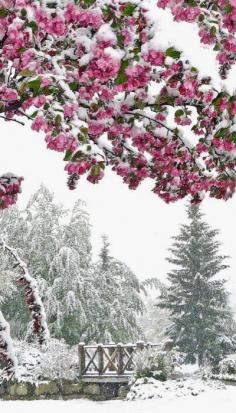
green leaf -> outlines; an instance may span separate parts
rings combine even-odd
[[[133,15],[134,12],[136,8],[136,5],[133,4],[129,2],[129,3],[126,4],[124,8],[123,15],[125,16],[129,16]]]
[[[35,118],[37,116],[38,112],[38,110],[34,111],[31,115],[30,114],[31,118]]]
[[[104,170],[105,168],[105,163],[102,161],[98,162],[98,163],[100,167],[100,168]]]
[[[61,124],[62,118],[60,114],[57,114],[55,118],[55,124],[58,126]]]
[[[197,6],[197,4],[196,0],[186,0],[186,4],[187,4],[194,7],[195,6]]]
[[[50,106],[51,105],[47,102],[46,102],[43,107],[44,110],[48,110]]]
[[[210,34],[213,36],[215,36],[217,31],[217,30],[215,26],[212,26],[210,30]]]
[[[224,137],[226,134],[228,130],[228,128],[220,128],[216,133],[214,136],[216,138]]]
[[[216,43],[213,49],[215,51],[219,51],[220,49],[220,44],[218,43]]]
[[[96,177],[100,174],[101,168],[99,164],[94,165],[91,169],[91,175],[94,177]]]
[[[126,76],[125,70],[128,66],[129,65],[129,61],[127,60],[122,60],[118,74],[116,80],[115,78],[115,83],[117,84],[121,84],[126,82],[128,79],[127,74]]]
[[[71,160],[71,159],[73,152],[69,150],[67,150],[63,159],[64,161],[68,161]]]
[[[224,9],[225,14],[230,14],[231,13],[233,9],[232,5],[229,4],[225,6]]]
[[[224,99],[224,93],[220,92],[222,93],[219,93],[215,99],[213,99],[212,103],[217,110],[219,109],[219,105],[222,99],[223,97]]]
[[[19,71],[19,76],[28,77],[36,76],[35,75],[36,73],[35,72],[28,69],[23,69],[20,73]]]
[[[30,21],[30,22],[26,24],[26,26],[31,28],[33,32],[39,31],[38,30],[38,26],[36,22],[34,21]]]
[[[0,9],[0,18],[2,18],[8,16],[9,12],[7,9]]]
[[[37,96],[38,93],[41,85],[41,80],[42,79],[38,78],[34,80],[33,80],[29,82],[28,81],[28,86],[33,92],[34,96]]]
[[[26,17],[27,15],[27,10],[26,9],[22,9],[21,12],[22,17]]]
[[[81,144],[86,144],[88,141],[87,137],[81,134],[79,134],[78,139]]]
[[[73,162],[74,162],[84,157],[84,153],[83,152],[79,150],[79,151],[76,152],[71,159]]]
[[[81,125],[80,130],[83,134],[87,134],[88,132],[88,128],[87,128],[83,126],[82,127]]]
[[[166,56],[170,57],[174,59],[179,59],[181,55],[181,52],[177,50],[173,47],[171,47],[167,49],[165,53],[166,55]]]
[[[232,132],[232,133],[230,137],[231,141],[235,143],[236,143],[236,131]]]
[[[84,3],[87,5],[85,6],[90,6],[95,3],[96,0],[84,0]],[[79,1],[76,2],[79,3]]]
[[[178,109],[175,113],[175,117],[180,117],[184,115],[184,111],[182,109]]]
[[[79,87],[79,83],[75,81],[70,83],[69,82],[69,86],[72,91],[77,91]]]

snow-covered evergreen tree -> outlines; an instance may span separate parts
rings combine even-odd
[[[166,294],[161,297],[160,307],[168,309],[171,315],[172,325],[168,332],[180,350],[187,354],[187,361],[193,362],[198,361],[201,366],[205,360],[216,361],[221,358],[223,354],[232,351],[232,342],[228,325],[230,325],[231,315],[228,304],[228,295],[225,288],[225,280],[219,277],[220,272],[229,267],[224,262],[227,257],[219,253],[220,242],[216,238],[220,231],[211,228],[203,219],[199,206],[188,205],[187,209],[188,223],[181,226],[179,234],[173,237],[174,242],[170,249],[171,257],[167,259],[175,268],[167,275],[170,285]]]
[[[103,244],[99,255],[100,259],[100,266],[103,271],[107,271],[109,267],[110,262],[112,257],[110,257],[109,252],[110,243],[108,239],[107,235],[103,234],[102,236],[102,240]]]
[[[68,344],[75,344],[79,342],[81,333],[81,326],[85,323],[86,317],[84,306],[83,291],[84,287],[81,275],[80,262],[79,256],[76,250],[68,247],[62,247],[55,256],[51,264],[49,274],[50,284],[45,301],[48,318],[48,322],[53,336],[60,339],[64,338]]]
[[[91,243],[91,233],[89,219],[89,215],[85,208],[86,204],[82,200],[78,200],[75,204],[72,210],[68,224],[64,225],[63,238],[63,243],[67,246],[76,250],[79,255],[80,263],[80,267],[86,269],[89,267],[91,259],[92,248]]]
[[[131,270],[122,262],[110,256],[108,237],[103,236],[103,245],[99,254],[100,260],[94,265],[94,282],[95,288],[99,295],[97,310],[94,321],[95,325],[95,329],[97,337],[92,338],[102,342],[129,342],[138,338],[142,333],[137,321],[137,317],[143,310],[143,304],[140,293],[140,284],[137,278]]]
[[[42,184],[39,189],[33,194],[29,201],[25,211],[27,228],[27,235],[25,238],[25,244],[24,259],[26,259],[30,269],[31,273],[39,278],[43,278],[47,280],[52,260],[62,245],[63,232],[63,228],[60,221],[66,216],[66,212],[62,205],[55,203],[53,194]]]

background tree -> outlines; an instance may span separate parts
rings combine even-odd
[[[97,313],[95,317],[95,322],[99,336],[97,339],[102,342],[128,342],[137,339],[142,334],[141,329],[138,323],[137,317],[144,309],[141,294],[141,287],[137,278],[131,270],[122,262],[113,258],[110,254],[108,237],[103,236],[103,245],[100,252],[98,261],[93,267],[95,288],[99,294],[99,298],[98,302],[101,303],[97,308]]]
[[[159,309],[158,304],[160,295],[166,295],[167,286],[156,277],[152,278],[147,278],[141,282],[141,294],[144,306],[144,310],[142,314],[138,317],[138,322],[143,332],[144,337],[147,342],[160,343],[166,340],[166,330],[170,323],[169,311],[165,309]]]
[[[50,312],[49,327],[56,337],[59,333],[54,331],[57,323],[62,327],[59,317],[62,303],[65,304],[65,296],[63,300],[55,293],[57,284],[61,279],[62,288],[62,273],[68,281],[69,274],[71,278],[70,287],[66,282],[61,294],[70,288],[73,290],[75,279],[80,275],[79,271],[74,272],[70,271],[75,264],[75,255],[78,262],[76,269],[81,269],[90,262],[91,256],[91,248],[88,215],[82,205],[82,201],[77,202],[70,214],[62,206],[55,203],[53,195],[43,184],[32,196],[25,209],[21,211],[15,206],[3,211],[0,217],[0,232],[4,234],[6,241],[12,244],[26,262],[31,273],[37,280],[41,296],[46,307]],[[31,330],[29,323],[30,317],[24,302],[20,285],[15,293],[6,299],[2,308],[7,319],[11,325],[13,337],[20,339],[27,337]],[[63,254],[63,247],[67,251],[72,259],[71,263],[65,260],[65,254]],[[1,262],[1,268],[5,271],[9,264],[6,260]],[[80,330],[75,322],[73,331]],[[55,263],[58,262],[58,270],[56,274]],[[65,332],[60,331],[60,338],[64,336]],[[59,310],[55,313],[55,305]],[[55,314],[58,318],[55,324]],[[73,243],[75,248],[70,248]],[[62,256],[62,262],[59,261]]]
[[[68,222],[64,225],[63,230],[63,234],[62,236],[64,245],[65,245],[76,250],[79,255],[80,261],[80,267],[84,269],[88,269],[90,265],[92,257],[91,232],[91,226],[89,220],[89,215],[86,209],[86,204],[81,200],[77,200],[70,213],[70,217]]]
[[[42,185],[31,198],[25,210],[21,211],[15,206],[3,211],[0,217],[0,231],[5,231],[6,239],[12,242],[17,251],[20,251],[32,274],[36,278],[45,308],[48,320],[48,326],[53,337],[64,340],[71,345],[76,344],[80,341],[88,342],[111,341],[131,341],[137,338],[141,332],[137,320],[138,314],[143,310],[142,299],[140,293],[140,284],[137,278],[125,264],[111,257],[107,237],[103,236],[103,245],[98,262],[94,264],[92,260],[91,231],[88,214],[82,201],[78,199],[71,211],[66,211],[62,205],[57,205],[54,200],[53,194]],[[32,332],[29,314],[25,305],[21,288],[11,290],[10,285],[14,286],[14,279],[17,275],[13,268],[9,281],[9,292],[1,306],[6,319],[11,323],[13,338],[32,340]],[[4,277],[9,268],[9,260],[3,253],[3,259],[0,263],[0,268]]]
[[[175,343],[187,356],[186,360],[192,362],[198,361],[200,365],[206,360],[217,361],[226,353],[232,351],[233,347],[231,323],[232,318],[228,303],[228,294],[225,287],[225,280],[219,277],[220,272],[229,267],[224,262],[227,257],[219,253],[220,244],[216,238],[220,231],[211,228],[203,219],[199,207],[188,205],[187,210],[189,223],[181,226],[179,234],[173,238],[174,242],[170,249],[171,257],[167,259],[175,268],[167,275],[170,285],[166,295],[162,295],[159,306],[169,310],[172,323],[168,333]]]

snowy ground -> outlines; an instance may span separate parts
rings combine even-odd
[[[147,413],[220,413],[224,412],[231,413],[235,412],[236,400],[236,386],[228,386],[224,389],[216,389],[210,388],[196,396],[187,396],[147,400],[131,401],[118,401],[96,402],[85,400],[61,401],[0,401],[0,412],[3,413],[52,413],[53,410],[59,413]]]
[[[236,388],[233,386],[229,386],[224,390],[210,390],[195,397],[191,396],[183,397],[172,399],[159,399],[140,401],[119,401],[97,402],[93,402],[85,400],[63,401],[25,401],[21,402],[17,401],[0,401],[0,409],[1,413],[52,413],[53,410],[59,413],[146,413],[220,413],[224,412],[231,413],[235,412],[236,398]]]

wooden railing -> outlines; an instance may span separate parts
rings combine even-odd
[[[84,343],[80,343],[78,347],[79,359],[79,376],[98,376],[107,375],[111,376],[132,375],[135,367],[135,362],[133,356],[137,351],[141,351],[148,348],[154,348],[161,349],[161,345],[157,344],[145,343],[140,341],[135,344],[109,344],[105,345],[101,344],[95,345],[85,345]]]

